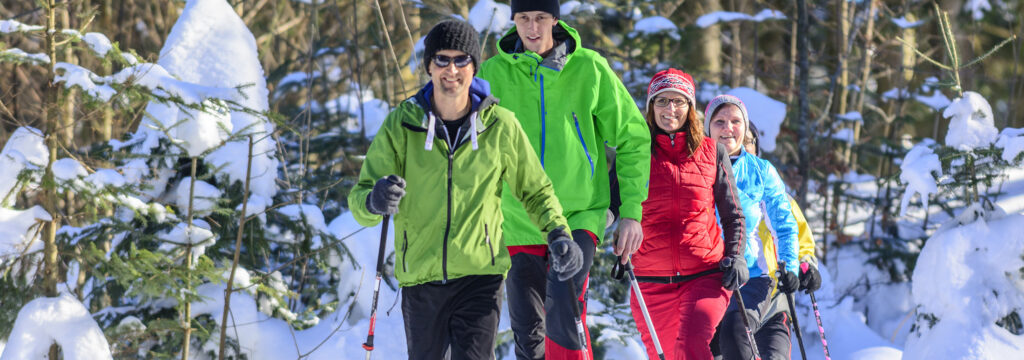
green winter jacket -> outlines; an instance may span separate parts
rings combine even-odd
[[[514,112],[553,184],[571,228],[589,230],[602,239],[606,223],[606,212],[610,204],[609,182],[605,145],[616,148],[616,160],[622,203],[620,210],[622,217],[641,220],[641,203],[646,199],[650,157],[650,136],[644,119],[633,99],[605,59],[595,52],[581,47],[577,31],[560,20],[553,32],[558,43],[545,60],[533,52],[523,49],[514,27],[497,42],[498,54],[483,63],[478,76],[490,81],[494,95],[501,100],[502,106]],[[522,206],[507,194],[503,199],[505,240],[507,245],[545,244],[545,238],[530,222]]]
[[[508,185],[511,198],[522,199],[537,227],[547,231],[567,224],[549,179],[544,173],[513,113],[496,105],[496,99],[488,95],[486,80],[475,79],[471,88],[474,115],[467,121],[454,153],[450,152],[442,121],[436,119],[432,150],[426,150],[429,103],[432,86],[428,85],[415,96],[404,101],[388,115],[368,149],[357,183],[348,197],[349,206],[356,220],[364,226],[375,226],[383,218],[366,210],[367,198],[377,180],[392,173],[406,179],[406,196],[401,200],[398,213],[393,216],[396,254],[395,273],[401,287],[453,279],[469,275],[505,275],[510,267],[510,258],[502,240],[502,182]],[[470,121],[476,121],[477,143],[475,147],[470,134]]]

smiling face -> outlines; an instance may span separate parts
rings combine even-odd
[[[554,47],[553,32],[553,28],[557,23],[557,19],[551,14],[541,11],[526,11],[515,14],[513,19],[520,39],[527,50],[543,55],[549,51]]]
[[[713,116],[710,122],[710,136],[716,141],[724,146],[730,155],[734,155],[738,154],[743,145],[744,136],[746,129],[745,123],[740,110],[736,105],[730,104],[725,104],[720,107]]]
[[[439,67],[432,59],[429,63],[429,72],[435,91],[435,95],[440,95],[448,97],[467,96],[474,73],[474,65],[472,62],[464,67],[458,67],[453,60],[445,67]],[[440,50],[436,54],[451,57],[455,57],[467,54],[458,50]]]
[[[669,134],[679,131],[685,123],[691,106],[687,98],[681,94],[669,91],[658,95],[652,100],[649,106],[653,107],[654,115],[654,123],[662,130]],[[683,105],[675,105],[677,104],[685,104]]]

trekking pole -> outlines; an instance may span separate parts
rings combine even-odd
[[[574,279],[571,278],[566,280],[571,296],[571,301],[574,314],[574,319],[578,338],[581,345],[581,349],[583,354],[583,358],[589,360],[587,340],[583,322],[581,316],[581,310],[578,302],[575,288]]]
[[[374,294],[371,307],[371,314],[369,328],[366,342],[361,345],[367,351],[365,359],[370,360],[374,346],[373,342],[374,336],[375,320],[379,294],[380,286],[383,274],[385,250],[389,223],[390,215],[383,215],[383,219],[381,231],[381,238],[376,267],[376,276],[374,290]]]
[[[751,329],[750,322],[747,316],[744,302],[742,298],[740,288],[733,292],[737,300],[740,313],[746,334],[752,353],[752,357],[756,360],[761,360],[757,348]],[[723,267],[727,268],[732,266],[732,258],[726,256],[723,260]]]
[[[657,353],[660,360],[665,360],[665,356],[657,335],[649,313],[642,295],[630,260],[627,260],[626,265],[621,265],[622,256],[619,256],[617,262],[612,266],[613,278],[622,279],[622,272],[624,271],[628,273],[631,286],[636,297],[654,344]]]
[[[827,342],[821,319],[820,314],[815,296],[813,291],[807,291],[810,296],[814,313],[818,327],[820,338],[822,342],[824,350],[826,360],[831,360]],[[801,263],[801,271],[805,273],[808,269],[808,263]]]
[[[803,339],[796,312],[795,303],[792,293],[785,293],[793,320],[793,324],[798,341],[802,360],[807,360]],[[781,260],[778,264],[779,277],[781,280],[781,274],[785,271],[786,262]]]

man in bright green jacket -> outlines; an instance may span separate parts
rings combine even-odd
[[[512,266],[506,282],[510,316],[516,341],[516,355],[521,359],[557,359],[582,357],[584,346],[576,335],[572,301],[577,301],[584,310],[587,278],[597,244],[603,236],[610,199],[605,146],[615,147],[622,204],[619,238],[641,239],[641,204],[646,198],[650,159],[650,136],[643,117],[632,98],[605,59],[592,50],[583,48],[577,31],[559,20],[558,0],[511,0],[511,9],[515,26],[497,42],[498,54],[482,64],[480,76],[490,82],[494,93],[506,107],[515,113],[552,183],[576,241],[584,253],[583,269],[568,283],[545,271],[548,262],[544,236],[528,219],[523,207],[508,194],[503,197],[504,235],[512,257]]]
[[[395,273],[402,290],[402,308],[410,359],[441,359],[448,350],[453,359],[493,359],[503,277],[510,268],[510,258],[502,240],[502,193],[523,202],[533,224],[548,234],[553,259],[552,272],[575,275],[582,264],[582,253],[569,236],[566,220],[551,185],[518,122],[510,111],[496,105],[496,99],[490,96],[487,82],[474,77],[480,52],[476,31],[466,22],[449,20],[437,24],[425,38],[425,63],[432,81],[390,113],[368,149],[358,181],[347,199],[356,221],[365,226],[377,225],[384,215],[393,215],[395,230]]]

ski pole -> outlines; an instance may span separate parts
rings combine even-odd
[[[575,288],[574,279],[571,278],[566,280],[571,296],[570,300],[574,314],[574,319],[578,338],[581,345],[581,350],[583,354],[583,358],[589,360],[587,340],[583,322],[581,316],[581,310],[578,302]]]
[[[744,302],[741,295],[741,288],[734,291],[734,295],[737,300],[740,314],[752,353],[752,357],[756,360],[761,360],[757,348],[751,329],[750,322],[747,316]],[[732,258],[726,256],[723,260],[723,267],[727,268],[732,266]]]
[[[374,336],[375,320],[379,294],[380,286],[383,274],[384,260],[386,244],[390,215],[383,215],[383,219],[381,231],[381,238],[376,267],[376,276],[374,288],[374,294],[371,307],[371,314],[369,328],[366,342],[361,345],[367,351],[365,360],[370,360],[374,346],[373,342]]]
[[[625,266],[621,265],[621,256],[619,256],[617,261],[613,266],[613,277],[621,280],[621,269],[624,269],[628,274],[632,289],[636,297],[654,344],[657,353],[660,360],[665,360],[665,356],[649,313],[641,292],[630,260],[627,260]]]
[[[785,293],[792,317],[793,324],[798,341],[799,348],[801,353],[801,357],[803,360],[807,360],[802,334],[797,317],[794,298],[792,293]],[[778,264],[778,269],[779,277],[781,280],[781,276],[785,270],[786,262],[781,260]]]
[[[811,299],[812,305],[818,328],[821,341],[822,341],[823,346],[826,360],[831,360],[827,342],[821,319],[820,313],[818,307],[816,299],[813,291],[807,291]],[[801,271],[804,272],[808,271],[808,263],[801,263]]]

